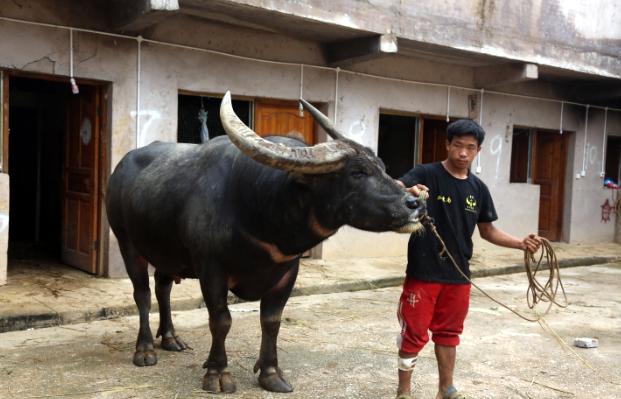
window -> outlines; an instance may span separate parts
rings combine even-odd
[[[416,141],[417,121],[417,117],[398,115],[380,114],[378,138],[378,156],[382,159],[386,166],[386,171],[388,175],[394,178],[399,178],[412,168],[415,164],[416,158]]]
[[[203,123],[199,116],[206,118],[206,126],[209,138],[213,138],[220,135],[226,134],[220,122],[219,111],[221,98],[215,97],[179,94],[178,99],[178,122],[177,141],[181,143],[202,143],[201,135],[204,131]],[[250,101],[238,100],[232,100],[232,105],[235,112],[246,125],[251,126],[251,120],[252,104]],[[201,113],[202,109],[206,113]]]
[[[531,177],[530,168],[530,163],[532,147],[531,132],[529,129],[519,128],[514,128],[512,142],[510,176],[510,182],[515,183],[523,183],[530,182]]]
[[[621,171],[621,137],[608,136],[607,141],[606,152],[605,175],[605,180],[610,179],[612,184],[616,185],[620,185]]]

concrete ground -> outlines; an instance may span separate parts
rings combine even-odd
[[[116,279],[98,278],[62,265],[38,262],[17,263],[9,264],[8,285],[0,287],[0,332],[68,324],[119,317],[136,313],[131,284],[128,279]],[[293,295],[321,294],[400,285],[404,276],[406,260],[403,256],[394,258],[356,259],[330,261],[303,259]],[[524,271],[523,255],[521,251],[497,247],[480,240],[475,245],[475,251],[471,264],[474,277]],[[610,243],[592,244],[578,244],[552,243],[561,267],[621,261],[621,244]],[[195,309],[204,305],[197,280],[186,280],[173,287],[171,299],[173,310]],[[230,296],[230,303],[236,302],[236,297]],[[155,302],[152,311],[158,308]]]
[[[396,385],[396,303],[401,289],[394,287],[354,292],[292,297],[285,311],[279,342],[279,363],[296,390],[290,394],[273,394],[260,390],[251,371],[260,343],[257,303],[241,303],[232,306],[233,326],[227,341],[230,369],[238,383],[238,392],[230,395],[210,395],[199,389],[204,371],[201,366],[208,353],[210,341],[206,309],[175,312],[174,318],[178,332],[194,349],[181,354],[158,350],[159,362],[156,366],[140,368],[133,366],[131,360],[137,329],[137,318],[133,316],[71,325],[4,333],[0,335],[0,397],[7,398],[209,398],[215,397],[254,398],[393,398]],[[618,398],[621,385],[621,334],[621,267],[619,263],[562,269],[562,275],[569,302],[568,309],[555,308],[541,324],[525,322],[473,290],[470,311],[459,350],[455,382],[469,397],[482,399],[501,398]],[[526,309],[525,293],[527,282],[523,273],[476,279],[477,283],[495,297],[514,307]],[[432,345],[428,345],[421,354],[414,378],[416,398],[433,398],[436,392],[437,374]],[[581,349],[571,346],[575,337],[597,337],[600,346],[595,349]],[[152,326],[157,326],[157,315],[152,316]]]

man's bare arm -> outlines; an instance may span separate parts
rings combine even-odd
[[[479,232],[482,238],[496,245],[511,248],[526,250],[532,253],[534,253],[538,251],[541,244],[541,240],[536,234],[530,234],[521,240],[517,237],[513,236],[494,226],[493,223],[478,223]]]

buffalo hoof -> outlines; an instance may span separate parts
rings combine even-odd
[[[275,367],[270,367],[265,370],[266,371],[262,370],[258,378],[259,383],[262,388],[268,391],[275,392],[284,393],[293,392],[293,387],[283,377],[281,368]]]
[[[235,382],[230,373],[225,371],[221,372],[214,370],[208,370],[203,379],[202,389],[210,393],[234,393],[236,390],[236,386]]]
[[[154,366],[157,362],[157,356],[155,352],[152,344],[138,344],[133,357],[133,363],[137,366],[143,367],[144,366]]]
[[[188,345],[176,335],[167,337],[162,337],[161,346],[162,349],[170,351],[183,351],[187,349],[193,349]]]

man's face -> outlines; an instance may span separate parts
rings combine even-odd
[[[455,136],[450,143],[447,139],[446,146],[448,154],[447,160],[457,169],[467,169],[478,153],[481,149],[474,135]]]

